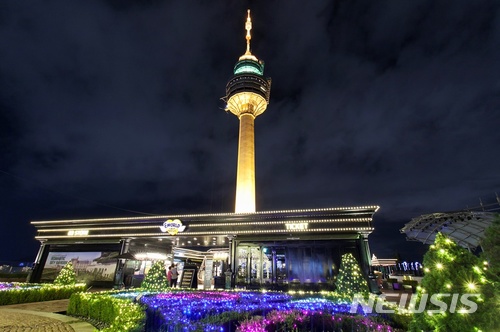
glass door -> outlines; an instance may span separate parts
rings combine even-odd
[[[237,247],[236,262],[237,267],[236,276],[236,284],[241,286],[248,285],[273,284],[286,282],[287,278],[287,267],[285,253],[285,249],[280,247],[270,247],[259,245],[246,245]]]
[[[237,266],[236,281],[236,285],[245,285],[260,284],[262,281],[262,251],[260,246],[252,246],[240,246],[237,248],[236,261]]]

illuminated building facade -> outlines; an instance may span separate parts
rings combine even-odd
[[[41,221],[32,221],[41,245],[30,280],[34,282],[48,281],[67,259],[89,261],[86,274],[99,275],[95,283],[118,286],[124,279],[126,286],[139,286],[141,277],[146,272],[145,263],[160,259],[181,264],[197,263],[198,288],[211,288],[248,287],[332,289],[343,254],[351,253],[357,258],[366,277],[370,270],[370,254],[367,237],[373,230],[372,219],[379,206],[342,207],[277,211],[255,211],[254,119],[266,110],[270,93],[270,80],[263,77],[265,65],[250,52],[251,28],[250,12],[245,23],[247,48],[234,67],[234,75],[227,84],[226,95],[227,110],[239,117],[240,125],[235,213],[197,214]],[[99,271],[106,271],[110,264],[116,264],[114,276],[110,279],[107,272],[101,275]],[[89,253],[97,253],[93,259],[89,258]]]
[[[342,254],[354,253],[366,274],[370,270],[368,236],[373,231],[372,218],[379,206],[330,208],[278,211],[265,211],[248,214],[231,213],[88,219],[42,221],[32,221],[38,232],[36,239],[42,243],[35,264],[35,268],[31,277],[32,281],[49,281],[43,275],[43,269],[48,263],[50,255],[62,257],[64,253],[107,252],[104,258],[115,259],[121,257],[141,261],[163,259],[181,261],[210,261],[213,279],[222,278],[229,267],[235,267],[232,271],[232,286],[300,286],[332,288],[334,278],[338,270]]]

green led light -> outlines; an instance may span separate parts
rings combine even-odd
[[[234,74],[249,73],[260,75],[263,75],[262,71],[253,66],[247,65],[243,65],[245,66],[241,66],[235,69]]]

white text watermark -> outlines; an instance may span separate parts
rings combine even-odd
[[[354,295],[350,308],[350,313],[356,313],[360,305],[364,313],[393,313],[396,311],[387,306],[387,303],[398,305],[400,309],[408,310],[411,313],[420,313],[426,310],[429,314],[449,312],[450,313],[456,313],[467,314],[476,312],[478,305],[471,299],[475,298],[476,300],[480,298],[480,294],[439,293],[430,295],[426,293],[418,295],[412,294],[408,303],[408,294],[404,293],[400,295],[399,303],[387,301],[384,294],[377,296],[371,296],[367,299],[360,293]],[[445,303],[444,299],[449,299]]]

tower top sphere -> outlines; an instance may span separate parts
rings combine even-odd
[[[271,82],[271,78],[264,78],[264,62],[259,60],[256,56],[252,54],[250,44],[251,38],[252,23],[250,13],[248,9],[245,25],[246,33],[246,50],[234,67],[234,75],[226,85],[226,96],[222,98],[226,103],[226,111],[229,111],[239,117],[244,114],[249,114],[255,117],[263,113],[266,109],[269,102]]]

